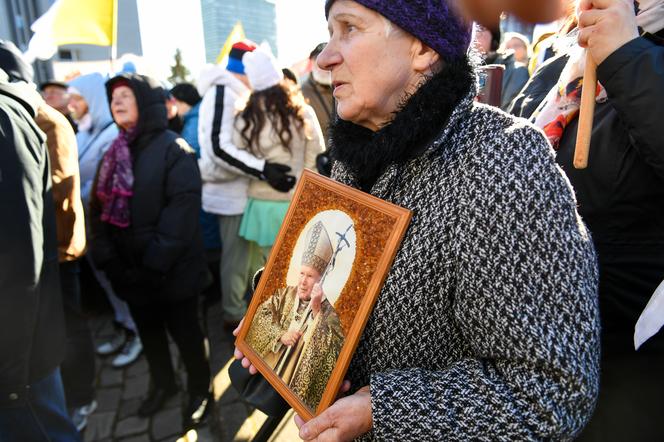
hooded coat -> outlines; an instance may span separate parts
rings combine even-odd
[[[78,77],[70,82],[69,86],[77,90],[86,101],[92,124],[88,130],[83,130],[79,127],[76,137],[78,152],[81,189],[81,194],[84,204],[88,203],[93,182],[100,161],[104,154],[118,134],[118,130],[111,115],[106,95],[105,79],[100,73],[93,73]]]
[[[113,265],[115,278],[109,274],[119,297],[133,304],[147,304],[154,301],[177,302],[198,294],[205,278],[205,259],[198,220],[200,207],[201,180],[194,152],[178,134],[166,129],[168,124],[161,85],[150,78],[135,74],[122,74],[107,82],[107,97],[110,102],[113,83],[121,79],[127,80],[135,96],[139,114],[135,138],[130,144],[134,177],[133,190],[130,205],[130,225],[124,229],[101,221],[101,204],[95,193],[96,183],[91,200],[92,253],[95,263],[102,268]]]
[[[44,134],[35,123],[36,111],[43,101],[36,91],[28,84],[7,84],[4,71],[0,70],[0,203],[3,211],[0,223],[0,322],[3,328],[0,340],[0,407],[20,405],[30,391],[28,385],[51,374],[63,360],[65,347],[65,329],[59,278],[54,202],[52,194],[49,160]]]

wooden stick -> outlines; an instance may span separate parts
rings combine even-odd
[[[582,169],[587,168],[593,122],[596,96],[597,80],[597,76],[596,71],[597,67],[590,53],[591,52],[587,52],[585,69],[584,73],[582,94],[579,113],[579,120],[573,164],[576,169]]]

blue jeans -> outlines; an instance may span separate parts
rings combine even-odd
[[[80,442],[81,438],[70,419],[65,406],[64,392],[59,369],[57,369],[48,376],[30,385],[30,392],[25,403],[15,407],[0,409],[0,442],[14,442],[18,441],[33,442],[49,441],[56,442],[69,442],[73,441]]]

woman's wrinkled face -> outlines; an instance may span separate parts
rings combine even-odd
[[[127,86],[118,86],[112,90],[111,111],[116,124],[126,131],[136,126],[139,115],[137,104],[135,96],[132,90]]]
[[[318,57],[317,62],[321,69],[331,71],[334,96],[337,101],[337,111],[340,118],[368,128],[374,131],[391,120],[405,94],[415,88],[420,78],[413,65],[415,37],[397,28],[376,12],[350,0],[338,0],[333,3],[329,13],[328,26],[330,41]]]

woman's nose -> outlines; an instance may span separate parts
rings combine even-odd
[[[317,56],[316,62],[319,68],[330,71],[332,70],[334,66],[340,63],[342,58],[340,54],[334,47],[330,41],[326,46],[321,53]]]

